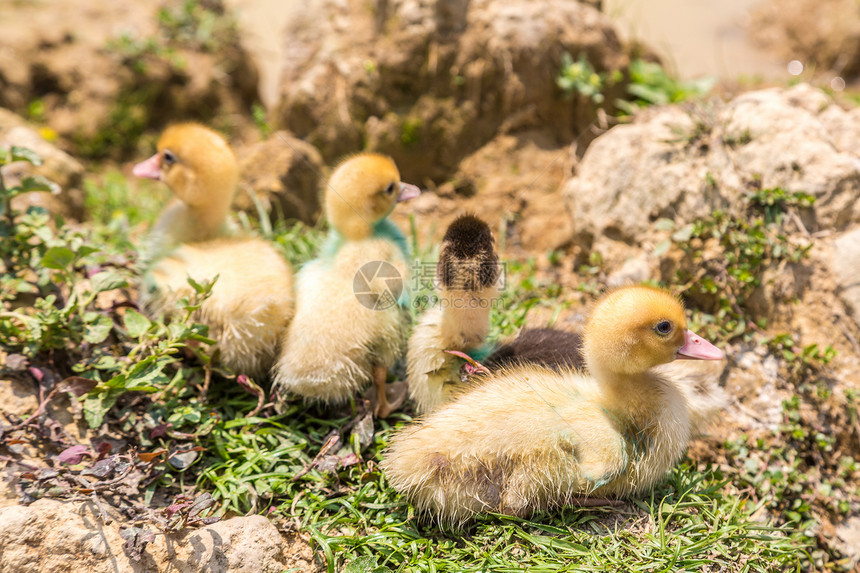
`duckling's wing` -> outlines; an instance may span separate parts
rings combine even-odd
[[[491,370],[498,368],[529,364],[543,366],[557,371],[568,370],[581,370],[585,367],[582,355],[582,336],[576,333],[548,328],[524,329],[515,339],[498,347],[483,363]]]

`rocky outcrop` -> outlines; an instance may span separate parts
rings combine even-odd
[[[822,229],[843,230],[860,221],[860,159],[856,154],[860,115],[842,110],[821,91],[804,84],[788,89],[777,88],[744,94],[728,103],[694,109],[675,106],[652,110],[637,117],[633,124],[618,126],[595,141],[588,149],[575,176],[565,183],[563,191],[579,243],[587,246],[607,238],[630,244],[643,241],[658,218],[672,219],[678,227],[715,210],[740,206],[742,197],[755,188],[782,188],[790,192],[800,191],[815,196],[814,206],[803,214],[803,222],[810,233]]]
[[[62,215],[67,218],[78,219],[83,218],[84,202],[82,183],[84,168],[81,163],[43,138],[36,128],[17,115],[0,107],[0,148],[6,149],[14,145],[28,148],[37,153],[44,163],[38,167],[22,162],[11,163],[3,168],[4,183],[9,187],[17,185],[22,177],[37,174],[58,185],[59,193],[32,192],[18,196],[13,202],[13,207],[22,211],[29,205],[38,205],[47,208],[50,212]]]
[[[320,188],[324,166],[323,160],[316,148],[286,132],[278,132],[269,137],[266,141],[242,148],[238,152],[241,175],[240,190],[233,205],[240,209],[257,216],[257,205],[252,197],[256,198],[264,212],[286,219],[297,219],[310,224],[314,223],[319,215],[320,207]]]
[[[626,69],[628,59],[610,20],[589,4],[565,0],[430,0],[391,0],[370,5],[360,0],[313,0],[289,8],[280,104],[276,112],[281,125],[318,147],[327,161],[366,147],[393,155],[405,179],[422,184],[427,178],[440,183],[452,174],[460,160],[500,134],[540,127],[563,145],[594,120],[596,104],[589,98],[566,95],[557,85],[563,54],[584,55],[599,73]],[[624,89],[623,80],[607,86],[605,102],[612,102]]]
[[[82,4],[71,0],[60,0],[49,3],[24,3],[4,12],[0,22],[0,35],[5,39],[0,54],[0,105],[49,125],[58,135],[62,144],[80,155],[117,158],[133,152],[142,133],[148,129],[158,130],[171,121],[193,119],[208,121],[216,119],[217,127],[229,130],[249,125],[248,110],[257,97],[257,73],[220,1],[201,3],[167,3],[162,0],[128,1]]]
[[[98,509],[90,502],[80,503],[42,499],[29,506],[13,506],[0,509],[0,569],[6,573],[71,573],[75,572],[108,573],[174,571],[182,573],[278,573],[285,570],[311,572],[321,570],[315,563],[309,546],[300,539],[284,539],[271,522],[259,515],[233,518],[197,529],[188,528],[178,533],[159,534],[143,548],[138,560],[128,557],[122,547],[127,541],[121,537],[118,522],[104,524],[100,518]]]

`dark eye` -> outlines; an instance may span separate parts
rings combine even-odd
[[[177,162],[177,159],[174,153],[169,150],[164,150],[162,153],[162,161],[165,166],[171,165]]]
[[[654,328],[657,333],[664,336],[672,332],[673,326],[671,322],[667,320],[665,320],[658,323]]]
[[[390,195],[394,193],[396,187],[395,183],[390,183],[384,190],[386,194]]]

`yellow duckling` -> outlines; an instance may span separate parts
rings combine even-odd
[[[584,332],[583,353],[590,375],[574,371],[558,372],[535,365],[516,366],[501,371],[420,422],[395,433],[382,465],[391,484],[423,511],[456,525],[481,512],[496,512],[525,517],[531,512],[576,502],[578,498],[634,495],[651,487],[681,458],[691,434],[690,410],[684,394],[671,380],[656,374],[653,368],[680,358],[720,361],[724,353],[687,329],[683,306],[678,300],[660,289],[637,286],[621,288],[604,296],[594,308]]]
[[[417,196],[420,192],[416,186],[402,183],[396,165],[389,157],[364,152],[339,164],[328,182],[325,194],[325,206],[331,232],[320,257],[306,264],[297,274],[296,315],[285,335],[281,353],[273,370],[274,385],[285,391],[310,399],[333,403],[342,402],[372,381],[377,393],[376,415],[385,417],[403,402],[405,392],[390,403],[385,392],[387,371],[402,354],[408,314],[403,307],[408,300],[408,249],[403,235],[387,217],[398,202]]]
[[[141,307],[151,316],[174,312],[177,300],[193,293],[187,277],[199,282],[218,278],[210,296],[191,319],[210,326],[210,337],[217,340],[222,363],[236,372],[259,376],[268,372],[276,356],[278,343],[294,312],[293,279],[291,267],[267,241],[235,236],[226,221],[238,181],[238,168],[235,156],[223,137],[202,125],[185,123],[169,127],[161,136],[154,156],[136,165],[133,170],[134,175],[163,181],[175,195],[158,219],[150,234],[148,262],[141,291]]]
[[[462,387],[461,368],[464,364],[461,356],[465,354],[475,360],[481,360],[486,353],[485,341],[490,327],[490,313],[493,300],[498,296],[498,280],[500,269],[495,249],[493,236],[487,224],[476,216],[467,214],[457,218],[448,228],[442,242],[436,274],[438,290],[438,303],[423,313],[409,340],[407,354],[407,378],[410,397],[421,413],[429,413],[450,400],[458,389]]]

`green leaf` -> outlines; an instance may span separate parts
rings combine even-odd
[[[86,326],[83,337],[85,341],[94,344],[102,343],[109,335],[114,322],[107,316],[103,315],[99,315],[95,322]]]
[[[18,188],[19,193],[30,192],[49,192],[57,195],[61,190],[60,186],[39,175],[35,175],[33,176],[28,176],[22,179]]]
[[[39,166],[43,164],[43,161],[39,155],[33,150],[19,146],[11,146],[11,161],[25,161],[31,163],[32,165]]]
[[[694,224],[689,224],[679,229],[672,235],[672,239],[677,242],[686,242],[692,237],[694,229]]]
[[[669,249],[671,245],[671,241],[665,240],[657,244],[654,249],[653,254],[656,257],[660,257],[666,253]]]
[[[79,247],[76,252],[77,258],[81,259],[89,255],[100,251],[100,249],[93,247],[84,245]]]
[[[98,386],[95,390],[89,393],[84,401],[83,407],[85,418],[91,429],[95,429],[101,426],[104,420],[104,416],[116,402],[119,397],[125,392],[121,389],[113,389],[105,390]]]
[[[71,266],[75,259],[75,255],[70,249],[63,247],[53,247],[48,249],[42,259],[41,263],[44,267],[57,270],[71,270]]]
[[[118,273],[111,271],[104,271],[93,275],[90,280],[91,287],[94,293],[98,293],[113,290],[120,288],[128,287],[128,280]]]
[[[124,322],[129,338],[137,338],[147,331],[151,325],[151,323],[146,317],[132,309],[128,309],[124,317]]]
[[[136,388],[143,383],[162,378],[164,378],[163,369],[166,365],[175,361],[175,359],[168,357],[158,357],[150,356],[134,366],[127,376],[128,380],[126,388]]]
[[[669,231],[675,229],[675,223],[673,220],[666,218],[662,218],[655,221],[654,226],[655,230],[665,231]]]
[[[210,280],[205,280],[199,283],[196,280],[189,276],[187,279],[188,284],[193,287],[198,294],[204,294],[208,293],[217,281],[220,275],[217,275]]]

